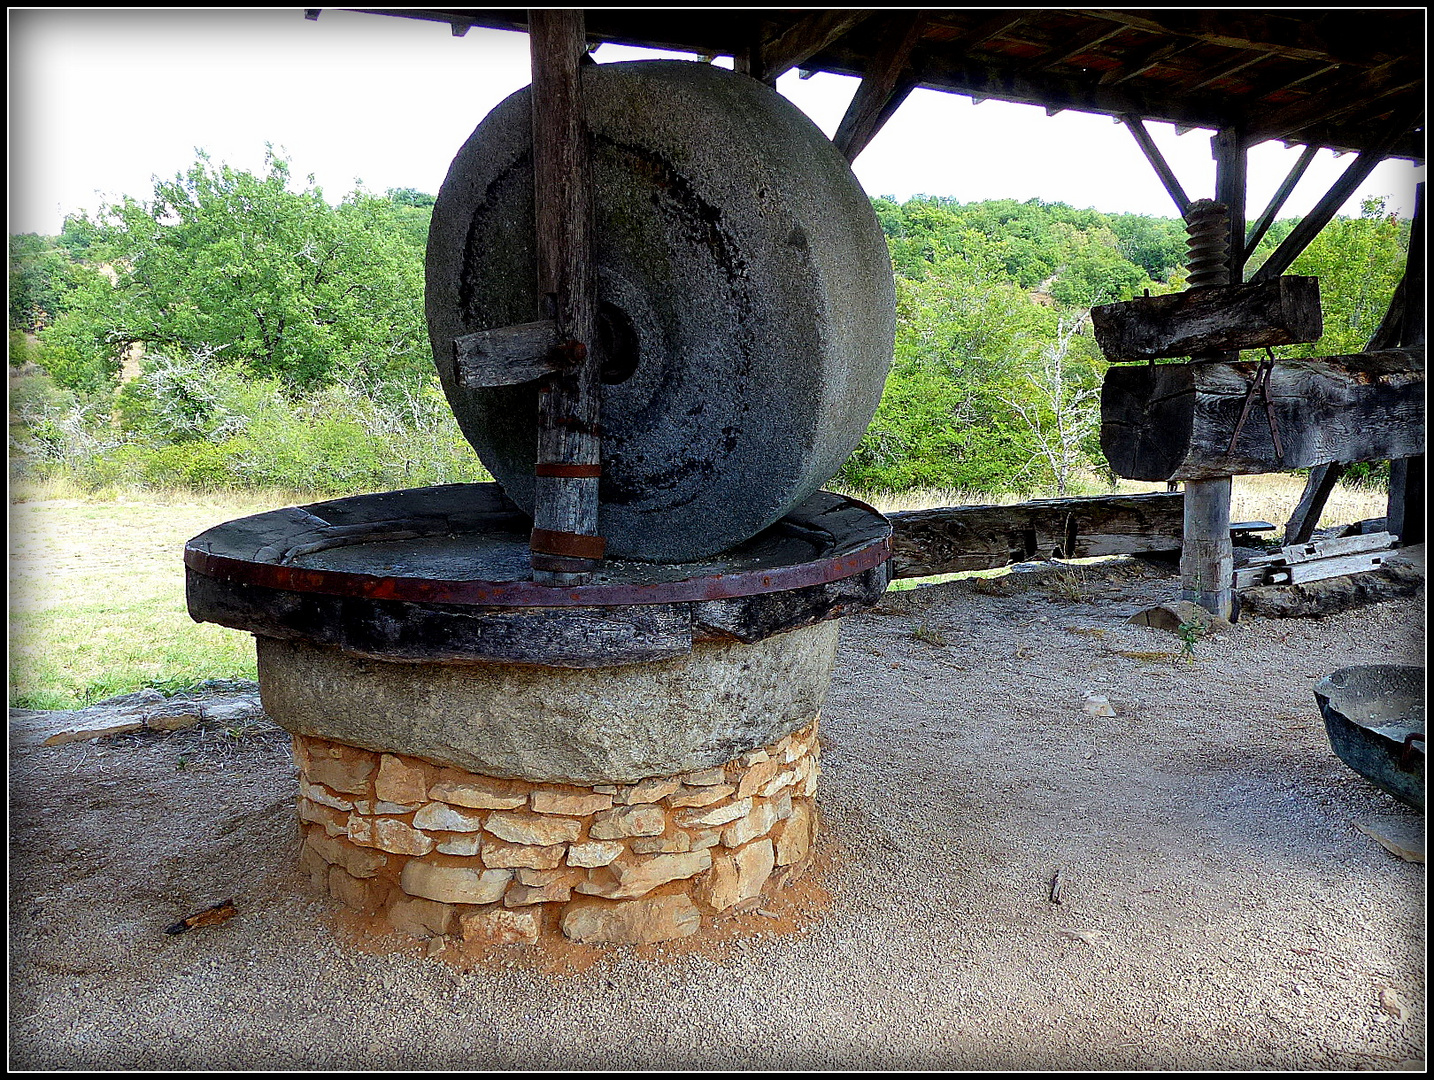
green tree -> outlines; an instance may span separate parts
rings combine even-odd
[[[269,149],[262,175],[213,164],[203,152],[186,172],[169,181],[156,181],[150,201],[127,198],[104,209],[98,234],[87,247],[91,257],[109,264],[118,280],[108,296],[92,291],[71,307],[72,320],[85,325],[67,333],[67,346],[80,350],[84,330],[105,329],[89,336],[91,369],[115,369],[115,358],[136,342],[153,351],[194,354],[206,350],[220,363],[241,364],[258,376],[273,376],[298,386],[319,386],[343,377],[382,392],[386,385],[426,378],[430,366],[422,310],[422,262],[397,221],[397,202],[358,191],[332,209],[312,181],[300,191],[290,190],[289,164]]]

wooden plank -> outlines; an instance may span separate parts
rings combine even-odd
[[[913,48],[919,39],[923,20],[920,12],[904,12],[893,16],[884,31],[879,45],[838,127],[833,142],[849,162],[853,161],[875,136],[894,110],[889,106],[896,93]]]
[[[1181,546],[1183,494],[1162,492],[1135,496],[1103,496],[1073,499],[1035,500],[1011,506],[965,506],[888,514],[892,525],[893,577],[902,578],[995,568],[1032,559],[1090,557],[1178,550]]]
[[[1171,197],[1182,217],[1186,215],[1190,205],[1190,200],[1165,158],[1153,141],[1144,125],[1143,120],[1137,115],[1127,114],[1119,117],[1134,137],[1168,193]]]
[[[1145,480],[1184,480],[1279,471],[1339,461],[1346,462],[1400,458],[1424,453],[1424,348],[1418,347],[1275,363],[1270,379],[1270,394],[1284,454],[1277,456],[1262,406],[1257,403],[1243,427],[1234,454],[1228,450],[1258,365],[1254,363],[1202,363],[1112,367],[1107,373],[1102,394],[1101,448],[1117,476]]]
[[[1284,276],[1264,282],[1213,286],[1093,307],[1090,314],[1095,339],[1109,361],[1133,361],[1317,341],[1323,332],[1318,278],[1302,276]]]
[[[457,381],[462,387],[474,388],[521,384],[548,375],[570,371],[586,357],[586,347],[559,348],[554,320],[547,319],[522,324],[477,332],[459,337],[454,342]]]
[[[813,11],[774,38],[762,44],[760,51],[763,80],[773,83],[783,74],[825,49],[874,14],[872,10],[844,10]]]
[[[558,339],[582,342],[588,355],[575,369],[549,376],[540,391],[536,463],[599,466],[600,358],[596,344],[597,308],[591,250],[591,189],[588,135],[583,115],[580,61],[587,51],[582,10],[530,9],[528,13],[533,82],[534,183],[539,291],[544,311],[556,324]],[[598,533],[598,477],[538,475],[535,482],[534,528],[539,536],[570,535],[593,537]],[[598,561],[534,550],[534,582],[549,585],[582,584]]]

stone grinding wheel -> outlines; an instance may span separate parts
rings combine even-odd
[[[894,339],[894,286],[887,247],[869,202],[840,153],[798,109],[761,82],[704,63],[643,60],[583,67],[583,94],[593,150],[594,243],[603,359],[600,524],[609,558],[675,562],[708,557],[752,537],[820,488],[858,444],[880,400]],[[536,280],[530,88],[508,97],[485,118],[454,159],[434,209],[427,256],[426,311],[437,370],[463,433],[509,496],[528,513],[533,512],[538,384],[474,389],[456,383],[453,341],[464,334],[541,319]]]

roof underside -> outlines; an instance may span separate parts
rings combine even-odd
[[[1373,10],[1085,10],[953,9],[929,11],[587,9],[586,26],[589,40],[699,54],[733,56],[754,75],[771,77],[793,67],[857,76],[890,69],[893,51],[901,54],[902,81],[924,88],[1040,106],[1167,122],[1186,127],[1242,129],[1247,146],[1273,139],[1349,152],[1378,147],[1393,127],[1401,129],[1388,155],[1423,161],[1425,11],[1416,8]],[[458,35],[471,26],[525,31],[526,9],[365,9],[379,13],[448,22]]]

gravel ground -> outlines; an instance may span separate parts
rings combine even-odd
[[[822,722],[825,903],[800,928],[704,951],[611,949],[589,966],[553,970],[516,945],[510,957],[462,971],[413,947],[366,950],[295,870],[294,771],[286,736],[261,724],[244,733],[206,727],[42,748],[10,743],[10,1064],[12,1069],[1095,1069],[1423,1069],[1425,1024],[1424,867],[1393,855],[1354,825],[1422,826],[1422,818],[1351,772],[1329,750],[1310,687],[1335,668],[1356,663],[1423,663],[1424,594],[1315,620],[1245,620],[1184,652],[1177,636],[1122,621],[1179,589],[1170,572],[1121,558],[1089,566],[890,594],[878,610],[844,621],[838,667]],[[166,925],[232,895],[238,917],[170,937]],[[1106,697],[1112,716],[1085,709],[1090,694]],[[1063,902],[1049,899],[1059,870]]]

